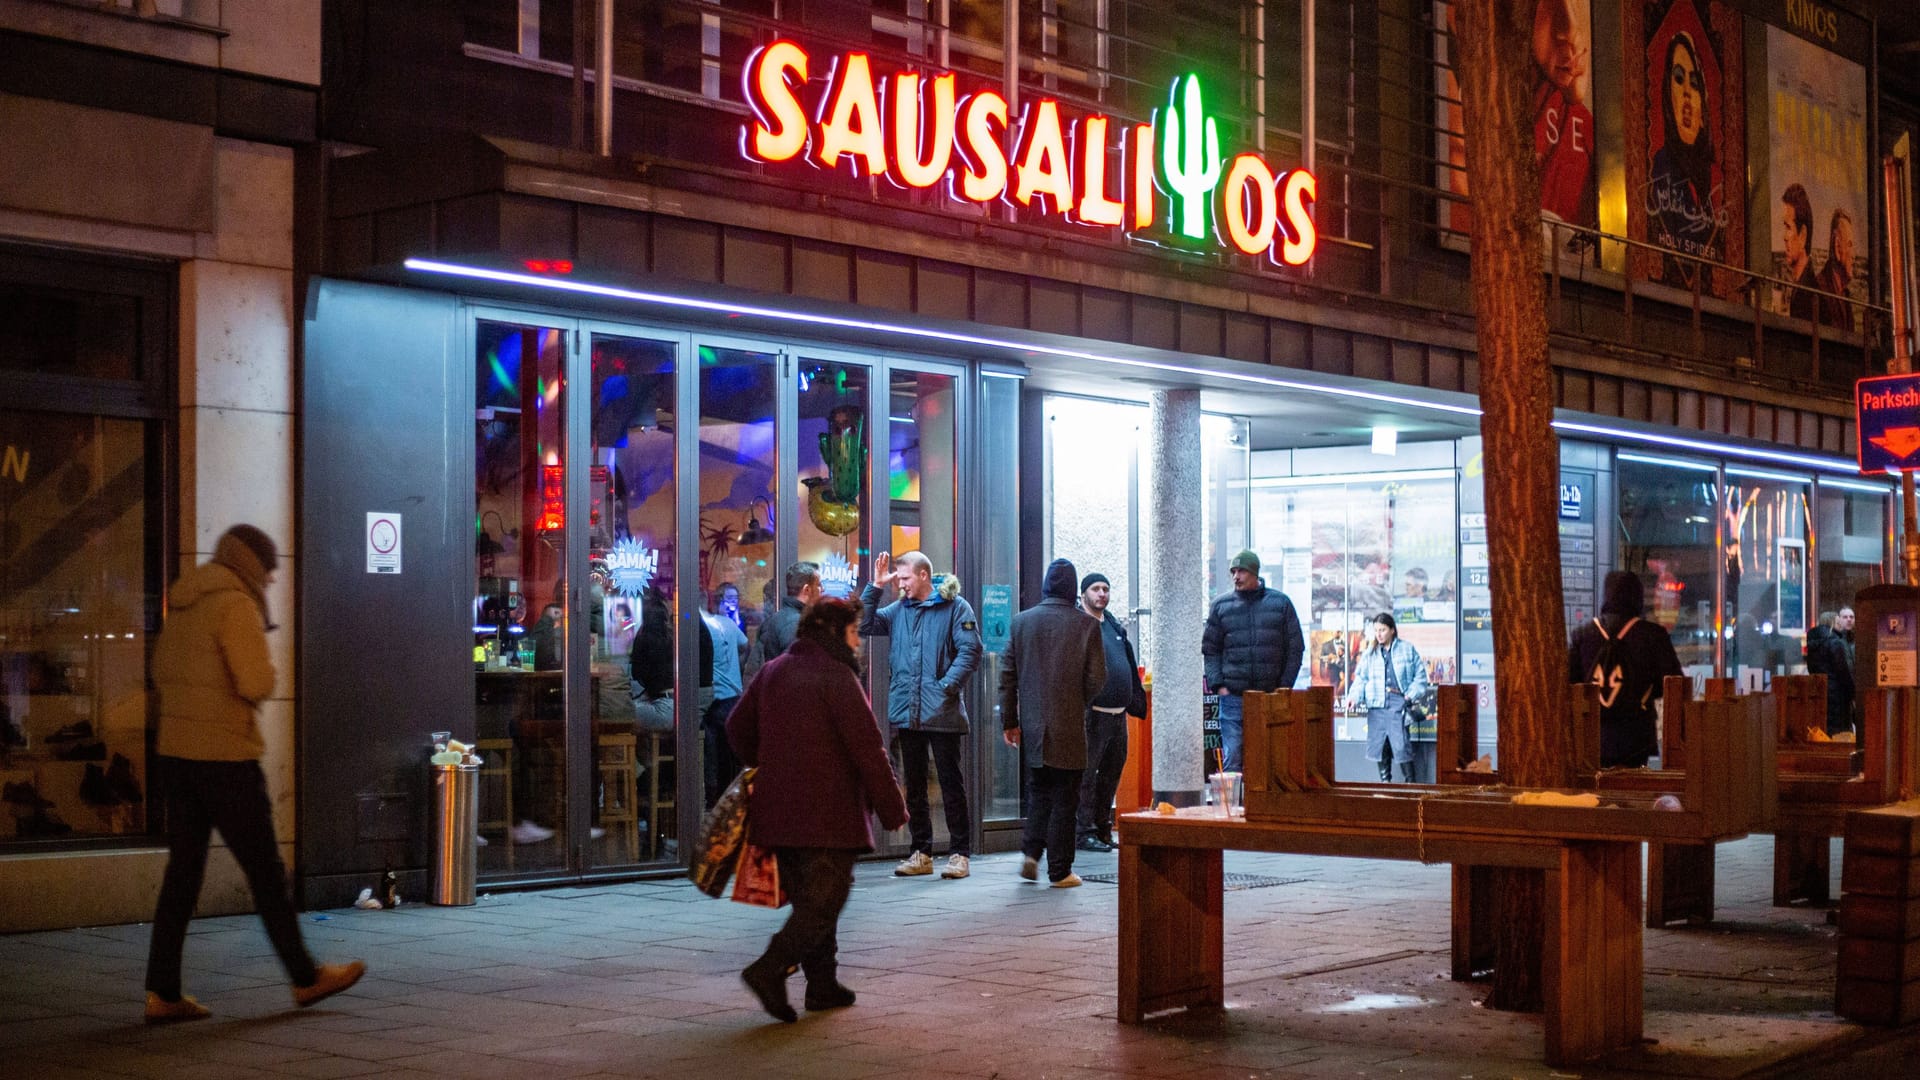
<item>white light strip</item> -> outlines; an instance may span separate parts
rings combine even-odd
[[[1478,417],[1479,408],[1418,400],[1401,396],[1152,361],[1110,356],[1079,350],[881,322],[767,308],[619,288],[415,258],[404,261],[407,270],[544,288],[565,292],[739,316],[747,316],[842,329],[870,331],[953,344],[992,348],[1025,355],[1042,355],[1097,362],[1138,369],[1215,378],[1278,389],[1320,394]]]
[[[1892,488],[1884,485],[1822,477],[1819,481],[1821,487],[1825,488],[1830,487],[1853,491],[1869,493],[1884,496],[1892,493]]]
[[[1457,470],[1450,468],[1372,472],[1255,478],[1250,483],[1251,488],[1280,488],[1350,484],[1369,484],[1396,481],[1454,479]]]
[[[1712,464],[1621,452],[1617,456],[1619,461],[1647,464],[1678,469],[1716,473],[1719,467]]]
[[[706,300],[409,257],[404,264],[407,270],[543,288],[570,293],[731,315],[757,317],[816,326],[868,331],[953,344],[991,348],[1023,355],[1041,355],[1090,361],[1138,369],[1223,379],[1239,383],[1389,404],[1478,418],[1483,413],[1479,408],[1420,400],[1402,396],[1153,361],[1111,356],[1085,351],[918,327]],[[1683,448],[1726,456],[1751,458],[1824,471],[1858,473],[1857,463],[1842,459],[1811,456],[1557,420],[1552,425],[1559,430]],[[982,372],[993,377],[1021,378],[1011,373]]]
[[[1775,473],[1758,470],[1753,470],[1728,467],[1725,471],[1727,475],[1776,481],[1790,483],[1806,484],[1811,482],[1812,478],[1808,476]]]
[[[1819,470],[1859,474],[1858,463],[1847,459],[1822,457],[1770,450],[1565,421],[1556,421],[1552,424],[1557,430],[1599,435],[1625,440],[1637,441],[1732,457],[1742,457]]]

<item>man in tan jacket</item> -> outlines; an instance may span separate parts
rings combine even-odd
[[[274,831],[265,778],[258,761],[264,746],[255,718],[259,704],[273,693],[276,677],[265,635],[272,628],[264,595],[278,562],[274,542],[257,527],[241,524],[221,535],[212,560],[180,576],[168,595],[169,612],[154,648],[152,669],[159,700],[156,773],[164,796],[170,855],[156,909],[146,976],[145,1018],[149,1024],[200,1019],[211,1011],[182,992],[181,965],[185,934],[201,889],[212,830],[217,828],[245,874],[267,932],[293,984],[294,1001],[303,1008],[351,986],[364,972],[364,962],[316,965],[305,948],[292,905]]]

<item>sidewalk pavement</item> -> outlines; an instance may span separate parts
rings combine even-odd
[[[1017,853],[977,857],[968,881],[892,878],[891,861],[862,864],[841,929],[842,980],[860,993],[858,1005],[780,1025],[763,1014],[736,977],[786,915],[705,898],[681,880],[488,895],[472,908],[350,909],[302,915],[310,947],[322,961],[365,957],[371,970],[357,988],[299,1012],[255,917],[197,920],[186,944],[187,989],[215,1011],[211,1020],[151,1029],[140,1022],[145,924],[0,937],[0,1073],[10,1078],[127,1077],[588,1077],[979,1078],[1815,1076],[1910,1076],[1920,1032],[1883,1033],[1841,1021],[1831,1013],[1836,935],[1822,911],[1770,908],[1771,839],[1762,837],[1720,847],[1718,921],[1710,927],[1646,932],[1646,1046],[1593,1068],[1546,1069],[1540,1018],[1479,1008],[1486,987],[1449,981],[1448,867],[1229,852],[1226,872],[1256,878],[1226,896],[1227,1009],[1124,1027],[1114,1020],[1116,886],[1100,882],[1060,891],[1020,880]],[[1081,874],[1113,873],[1116,856],[1080,854]]]

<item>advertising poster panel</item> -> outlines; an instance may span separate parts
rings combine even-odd
[[[1806,290],[1815,289],[1866,301],[1867,149],[1866,69],[1779,27],[1767,26],[1767,103],[1770,132],[1768,158],[1771,216],[1771,245],[1765,269],[1776,282],[1770,290],[1771,311],[1847,331],[1856,330],[1859,310],[1844,302]]]

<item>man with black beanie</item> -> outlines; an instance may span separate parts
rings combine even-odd
[[[1080,582],[1080,609],[1099,623],[1106,671],[1105,681],[1099,693],[1089,702],[1086,718],[1087,764],[1079,795],[1076,845],[1079,850],[1104,852],[1113,850],[1110,830],[1113,804],[1128,751],[1127,717],[1145,715],[1146,699],[1135,655],[1123,624],[1107,614],[1112,588],[1105,574],[1088,573]]]
[[[1041,852],[1047,853],[1050,883],[1057,889],[1081,885],[1081,879],[1072,871],[1075,821],[1081,777],[1087,763],[1085,719],[1088,705],[1105,684],[1107,668],[1098,624],[1075,607],[1076,571],[1071,562],[1057,558],[1047,570],[1041,603],[1017,614],[1011,622],[1008,646],[1002,660],[999,690],[1003,737],[1008,745],[1021,748],[1029,786],[1028,814],[1023,839],[1022,878],[1036,880]]]

